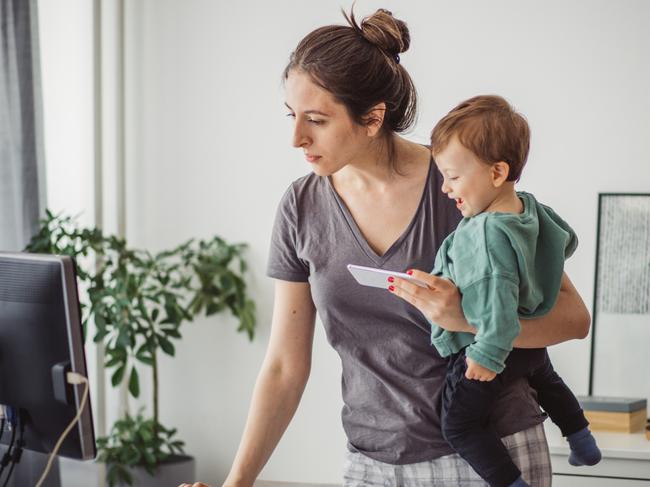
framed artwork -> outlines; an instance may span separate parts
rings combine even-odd
[[[624,397],[636,397],[650,399],[650,194],[600,193],[598,203],[598,221],[596,255],[596,265],[592,322],[591,364],[590,371],[589,394]]]

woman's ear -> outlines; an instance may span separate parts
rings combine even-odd
[[[383,124],[386,108],[386,104],[383,102],[376,104],[363,118],[366,127],[367,135],[370,137],[374,137],[380,130]]]
[[[497,188],[507,181],[510,169],[510,166],[506,162],[500,161],[491,165],[491,170],[492,182],[493,186]]]

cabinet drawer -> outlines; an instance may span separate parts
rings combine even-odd
[[[589,477],[555,474],[553,476],[553,487],[650,487],[650,480],[641,480],[621,478],[615,478]]]

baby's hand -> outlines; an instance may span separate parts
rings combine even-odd
[[[466,356],[467,369],[465,375],[466,379],[472,379],[482,381],[491,381],[497,376],[496,372],[484,367],[473,360],[467,357]]]

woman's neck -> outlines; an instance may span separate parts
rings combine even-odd
[[[404,139],[396,135],[393,139],[395,144],[394,149],[395,157],[391,164],[389,156],[387,141],[380,139],[373,140],[359,158],[347,165],[332,176],[334,183],[353,187],[357,190],[381,190],[394,185],[396,178],[405,177],[403,178],[417,177],[422,161],[430,159],[430,155],[427,148]]]

